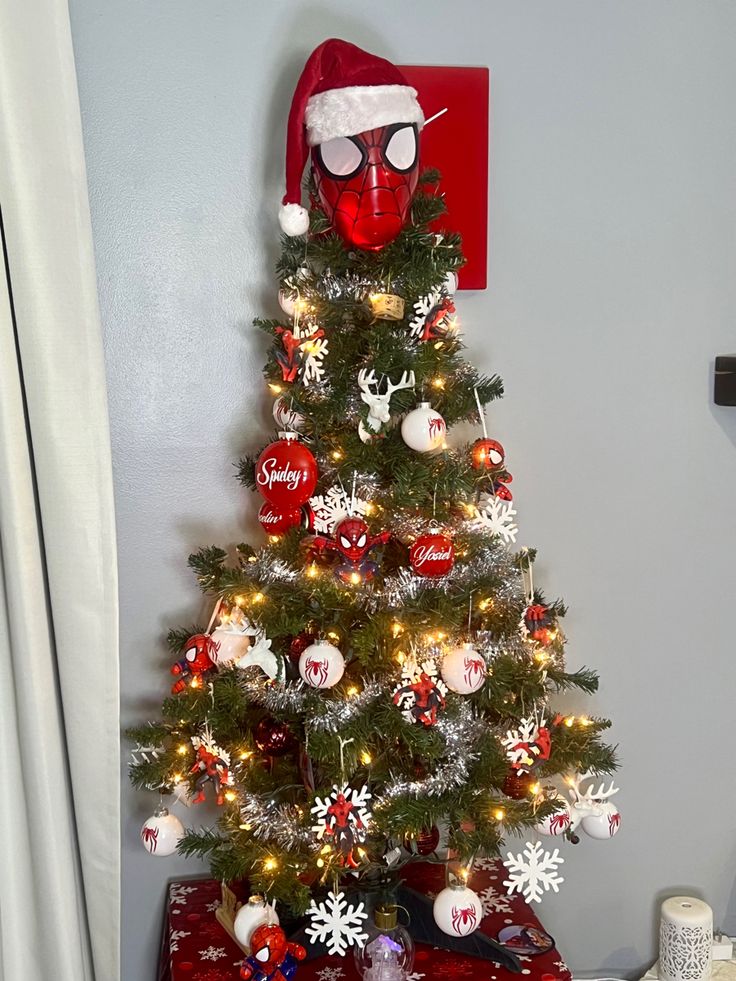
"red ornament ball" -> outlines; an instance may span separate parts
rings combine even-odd
[[[410,561],[413,571],[418,575],[431,578],[440,577],[449,573],[454,564],[454,545],[452,539],[447,535],[437,532],[432,532],[420,536],[412,545],[410,551]]]
[[[315,642],[317,635],[309,631],[303,631],[292,639],[289,648],[289,654],[290,658],[298,660],[305,649]]]
[[[426,856],[435,852],[439,844],[440,838],[439,830],[435,825],[430,828],[424,829],[417,835],[414,841],[416,852],[421,855]]]
[[[261,506],[258,515],[259,522],[266,533],[273,536],[280,536],[291,528],[301,524],[302,513],[300,508],[281,508],[267,502]]]
[[[256,464],[255,473],[256,485],[263,497],[271,504],[283,509],[295,509],[305,503],[312,495],[317,484],[318,472],[316,460],[308,448],[297,441],[294,435],[272,443],[263,450]]]
[[[284,755],[294,748],[296,741],[291,731],[287,725],[267,715],[258,724],[254,732],[255,743],[260,752],[268,756],[277,757]]]
[[[473,468],[478,469],[494,469],[504,465],[505,453],[503,446],[497,440],[486,438],[476,440],[471,451],[471,460]]]
[[[503,793],[510,798],[516,800],[521,800],[530,796],[532,787],[536,781],[533,775],[526,773],[519,773],[513,770],[507,776],[502,787]]]

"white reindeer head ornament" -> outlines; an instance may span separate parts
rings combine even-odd
[[[606,788],[603,781],[595,790],[592,781],[584,792],[581,788],[582,782],[594,779],[594,774],[590,770],[571,778],[568,782],[570,789],[569,794],[573,804],[568,805],[570,813],[570,830],[574,831],[578,826],[591,837],[598,839],[612,838],[619,830],[621,823],[621,816],[616,806],[608,799],[618,792],[613,782]]]
[[[363,369],[359,372],[358,381],[361,392],[361,398],[369,407],[369,412],[366,429],[361,420],[359,427],[359,436],[364,443],[373,439],[390,420],[390,399],[394,392],[415,386],[415,376],[414,371],[403,373],[400,381],[396,384],[387,379],[386,389],[384,393],[379,392],[380,384],[373,369]]]

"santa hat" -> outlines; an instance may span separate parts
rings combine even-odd
[[[279,222],[284,233],[290,236],[306,234],[309,224],[308,212],[301,204],[301,182],[309,148],[335,138],[352,136],[365,131],[393,123],[417,123],[420,127],[425,119],[415,89],[409,86],[399,69],[388,61],[373,55],[348,42],[334,38],[324,42],[311,54],[297,83],[288,119],[286,154],[286,190],[279,213]]]

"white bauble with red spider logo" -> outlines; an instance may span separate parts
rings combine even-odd
[[[313,493],[317,483],[318,471],[317,462],[309,449],[298,441],[297,433],[280,433],[282,438],[266,447],[259,456],[255,469],[256,486],[264,498],[271,504],[282,509],[297,508],[306,502]]]
[[[449,651],[443,658],[440,671],[442,679],[450,690],[456,693],[465,695],[476,692],[484,685],[487,675],[487,666],[483,657],[473,647],[470,643],[466,643]]]
[[[304,649],[299,659],[299,670],[301,678],[312,687],[322,689],[330,688],[337,684],[343,676],[345,665],[343,656],[338,648],[326,641],[320,640]]]
[[[536,824],[535,829],[538,833],[547,836],[559,836],[564,834],[571,826],[571,818],[568,806],[565,800],[559,799],[561,809],[552,813]]]
[[[584,833],[595,839],[605,840],[614,836],[620,828],[621,822],[621,816],[615,804],[608,800],[594,806],[597,813],[589,814],[582,819],[580,826]]]
[[[275,399],[272,410],[274,419],[277,425],[280,430],[295,431],[300,431],[305,423],[305,417],[292,408],[288,400],[284,396],[280,396]]]
[[[459,886],[449,886],[441,891],[434,900],[433,909],[434,920],[439,929],[447,935],[457,937],[464,937],[474,932],[480,925],[483,915],[482,903],[478,895],[470,887],[458,885]]]
[[[404,441],[410,448],[418,452],[426,453],[437,450],[443,446],[447,430],[445,420],[428,402],[422,402],[419,406],[407,414],[401,424],[401,434]]]
[[[158,857],[166,857],[172,855],[176,850],[178,843],[183,836],[185,831],[183,824],[175,815],[169,814],[168,810],[162,806],[142,826],[140,834],[142,845],[151,855]]]

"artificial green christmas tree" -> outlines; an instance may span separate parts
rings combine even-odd
[[[601,740],[608,721],[559,715],[551,704],[557,692],[597,690],[595,672],[564,668],[563,604],[549,601],[532,585],[533,550],[515,550],[517,531],[504,449],[487,431],[483,408],[503,394],[500,378],[480,375],[465,359],[454,294],[463,259],[459,237],[434,230],[445,209],[437,173],[418,169],[421,110],[394,67],[341,42],[327,42],[310,58],[292,107],[287,177],[292,186],[282,211],[286,234],[278,267],[282,317],[255,321],[273,342],[264,373],[278,428],[287,432],[240,463],[240,483],[266,497],[259,513],[267,539],[257,547],[203,548],[188,560],[213,609],[209,624],[176,629],[168,635],[177,678],[160,720],[133,730],[132,737],[156,753],[137,752],[131,771],[136,786],[211,796],[222,806],[217,828],[187,831],[178,843],[181,853],[206,856],[217,879],[247,879],[252,890],[297,916],[311,909],[311,937],[342,951],[361,934],[361,917],[350,923],[350,893],[372,889],[388,903],[408,862],[446,862],[470,893],[474,860],[499,854],[508,837],[530,833],[576,839],[579,827],[593,837],[610,837],[620,826],[610,787],[586,785],[588,777],[613,772],[616,752]],[[534,899],[559,882],[558,861],[534,842],[508,861],[510,887]],[[472,900],[462,918],[442,909],[435,905],[437,923],[449,936],[470,933],[479,922]],[[308,234],[292,182],[300,180],[308,145],[313,147]],[[325,924],[325,903],[347,907],[346,928],[337,940]],[[465,420],[478,426],[478,440],[457,446],[447,432]],[[357,89],[370,89],[371,100],[344,101]]]

